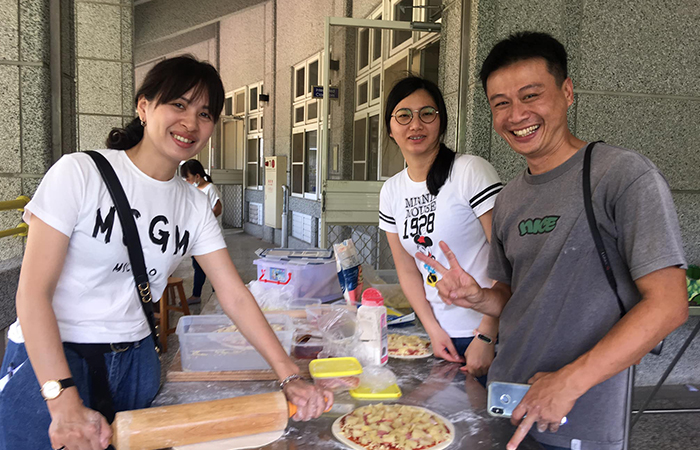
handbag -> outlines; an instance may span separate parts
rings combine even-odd
[[[118,216],[122,226],[124,238],[127,248],[132,272],[142,308],[147,320],[156,349],[159,353],[150,286],[139,236],[129,203],[119,180],[111,165],[103,155],[94,151],[85,151],[95,163],[105,183],[115,205]],[[90,406],[104,416],[110,424],[114,421],[115,414],[112,397],[109,388],[108,375],[104,358],[104,354],[114,352],[121,352],[127,350],[134,343],[87,344],[63,342],[65,349],[76,353],[86,361],[88,369],[90,386]]]
[[[618,293],[617,285],[605,247],[595,219],[595,215],[593,210],[590,179],[591,165],[591,155],[593,147],[598,143],[603,141],[590,142],[585,151],[583,165],[583,188],[584,206],[590,230],[597,249],[599,257],[609,284],[615,295],[620,310],[620,319],[628,312]],[[663,340],[649,352],[652,354],[659,355],[663,347]]]

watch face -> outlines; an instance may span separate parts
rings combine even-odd
[[[61,392],[62,388],[59,382],[55,380],[50,380],[45,383],[42,388],[42,395],[47,399],[53,399],[57,397]]]

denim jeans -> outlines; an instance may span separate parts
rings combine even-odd
[[[455,347],[458,354],[463,356],[467,348],[471,343],[475,337],[467,337],[465,338],[451,338],[452,342]],[[486,388],[487,375],[485,375],[476,378],[479,383]]]
[[[7,383],[0,392],[0,450],[19,450],[23,449],[42,450],[51,449],[48,431],[51,419],[46,403],[40,393],[40,386],[27,355],[25,345],[9,341],[0,372],[0,378],[5,377],[12,372]],[[154,348],[152,336],[148,336],[125,351],[118,353],[108,353],[104,355],[115,412],[145,408],[149,406],[159,390],[160,384],[160,360]],[[66,349],[65,353],[72,376],[84,405],[90,407],[90,389],[87,363],[71,350]]]
[[[192,296],[195,297],[201,297],[202,288],[206,280],[206,275],[194,257],[192,257],[192,265],[194,269],[194,276]]]

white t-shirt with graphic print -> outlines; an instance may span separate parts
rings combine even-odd
[[[110,343],[138,341],[149,335],[150,331],[137,294],[120,223],[112,200],[93,160],[87,154],[76,153],[62,156],[46,174],[31,202],[25,207],[24,220],[31,225],[33,215],[70,238],[64,265],[54,293],[53,306],[63,342],[88,343]],[[159,300],[169,278],[184,256],[206,254],[226,247],[206,196],[196,191],[177,175],[167,181],[155,180],[139,170],[123,150],[99,150],[111,164],[120,180],[133,211],[143,251],[154,300]],[[8,337],[15,342],[24,342],[19,320],[10,327]]]
[[[472,276],[483,287],[491,287],[492,282],[486,274],[489,245],[479,217],[493,208],[496,196],[503,186],[493,167],[485,159],[472,155],[456,155],[450,175],[436,197],[431,195],[425,182],[411,181],[407,168],[384,183],[380,194],[379,227],[388,233],[397,233],[404,249],[412,256],[420,252],[432,257],[444,266],[450,266],[438,243],[445,240],[455,254],[462,268]],[[482,315],[470,309],[445,304],[439,297],[434,285],[440,276],[430,267],[415,258],[416,265],[423,277],[426,296],[440,325],[450,337],[471,337],[481,321]]]

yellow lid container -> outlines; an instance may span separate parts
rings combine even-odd
[[[372,392],[371,388],[367,387],[360,387],[350,390],[349,392],[352,397],[361,400],[384,400],[397,399],[401,397],[402,393],[398,385],[394,384],[383,390],[376,392]]]
[[[337,358],[313,359],[309,364],[309,372],[313,378],[330,378],[351,376],[361,374],[363,370],[361,365],[357,359],[353,357],[341,357]]]

